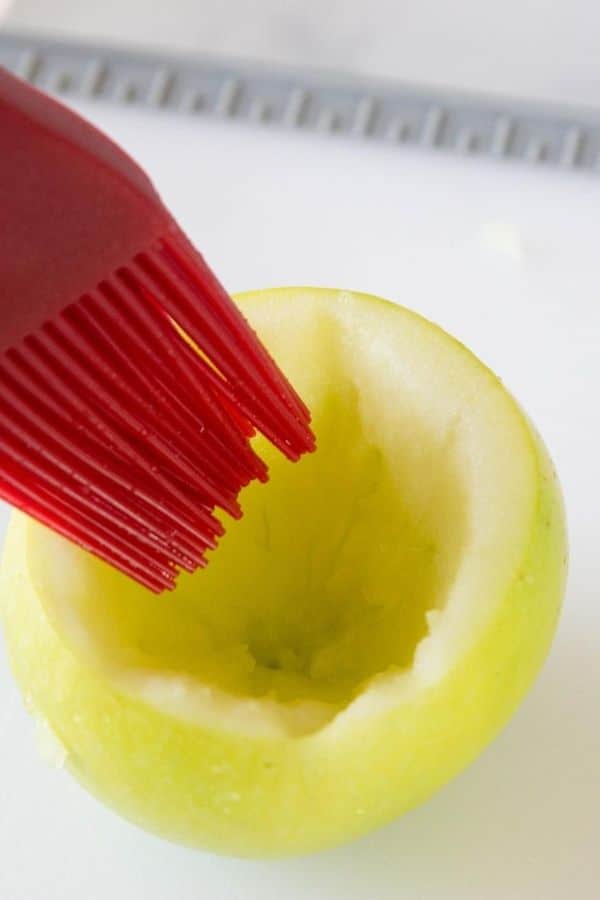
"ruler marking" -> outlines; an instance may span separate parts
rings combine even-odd
[[[533,163],[543,162],[547,155],[548,149],[547,144],[541,139],[537,137],[532,137],[528,142],[525,149],[524,157],[528,162]]]
[[[565,167],[576,167],[579,161],[582,148],[583,138],[583,133],[581,128],[577,127],[572,127],[566,133],[561,150],[560,157],[560,164]]]
[[[215,105],[215,110],[218,115],[225,117],[231,116],[235,110],[235,107],[241,91],[241,83],[239,78],[231,76],[227,78],[223,83],[218,93]]]
[[[445,122],[446,116],[445,112],[441,106],[434,106],[428,110],[424,122],[421,141],[423,145],[434,147],[438,145],[440,141],[442,129]]]
[[[506,156],[510,151],[511,143],[514,132],[514,124],[511,118],[502,115],[496,122],[493,133],[491,145],[492,154],[499,157]]]
[[[359,101],[356,108],[354,120],[352,126],[352,133],[356,136],[366,136],[371,133],[373,127],[375,112],[375,99],[371,96],[365,96]]]
[[[296,127],[302,125],[304,121],[309,101],[309,95],[307,89],[296,87],[290,93],[283,114],[283,122],[290,127]]]
[[[48,91],[56,93],[63,93],[67,91],[72,87],[73,81],[73,76],[68,70],[62,69],[57,69],[59,70],[50,71],[43,80],[43,88]]]
[[[59,93],[64,93],[69,91],[73,85],[73,77],[71,73],[67,71],[57,72],[53,82],[51,89]]]
[[[336,131],[339,129],[341,122],[340,118],[336,111],[330,107],[325,107],[320,113],[317,119],[317,130],[322,133],[331,133]]]
[[[266,98],[258,97],[251,102],[249,109],[249,117],[253,122],[260,123],[268,122],[272,115],[272,107]]]
[[[150,84],[147,97],[148,103],[152,106],[160,107],[167,103],[174,82],[174,78],[173,74],[168,67],[164,66],[158,69],[153,75]]]
[[[138,89],[135,83],[127,78],[121,78],[115,85],[113,94],[113,98],[118,102],[125,104],[130,104],[137,100],[138,94]]]
[[[455,144],[456,148],[460,153],[467,154],[474,152],[477,148],[479,143],[479,136],[472,128],[464,128],[458,133]]]
[[[411,127],[409,123],[402,119],[394,119],[391,123],[388,129],[387,136],[388,140],[395,142],[403,142],[408,140],[411,135]]]
[[[107,73],[107,69],[105,64],[100,58],[94,58],[89,61],[85,67],[81,82],[81,91],[85,96],[94,97],[100,94],[102,90]]]
[[[187,113],[193,114],[203,109],[206,101],[205,96],[201,90],[193,89],[184,93],[181,103],[181,110]]]
[[[25,48],[19,55],[15,69],[15,74],[27,81],[33,82],[41,66],[41,54],[31,48]]]

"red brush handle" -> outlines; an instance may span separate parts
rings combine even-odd
[[[108,138],[68,109],[0,68],[0,352],[5,351],[75,300],[160,237],[178,229],[144,172]]]

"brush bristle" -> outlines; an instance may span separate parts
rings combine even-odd
[[[0,494],[7,500],[156,592],[173,588],[179,570],[193,571],[206,564],[206,550],[213,549],[224,530],[214,511],[218,508],[237,518],[241,515],[238,492],[253,479],[267,480],[267,468],[248,443],[256,428],[293,460],[315,448],[309,413],[202,259],[180,233],[148,249],[0,358]]]

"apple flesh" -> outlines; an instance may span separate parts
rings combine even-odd
[[[283,289],[241,296],[242,309],[313,411],[319,451],[293,467],[262,441],[259,450],[272,470],[269,485],[252,485],[243,493],[244,520],[231,525],[206,571],[181,578],[175,593],[157,597],[22,515],[14,515],[4,553],[0,601],[12,666],[25,695],[65,749],[70,770],[93,793],[129,819],[172,840],[235,855],[281,855],[313,851],[357,836],[420,803],[470,762],[503,726],[525,693],[546,655],[557,620],[565,578],[565,528],[559,487],[547,453],[522,411],[496,378],[469,351],[432,324],[405,309],[365,295],[307,289]]]

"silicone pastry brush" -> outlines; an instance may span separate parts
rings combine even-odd
[[[157,592],[173,587],[179,571],[199,568],[223,531],[214,509],[240,517],[239,490],[253,479],[267,480],[267,468],[249,444],[256,428],[293,461],[315,448],[308,411],[203,259],[165,208],[147,176],[119,147],[73,112],[0,69],[0,496]]]

